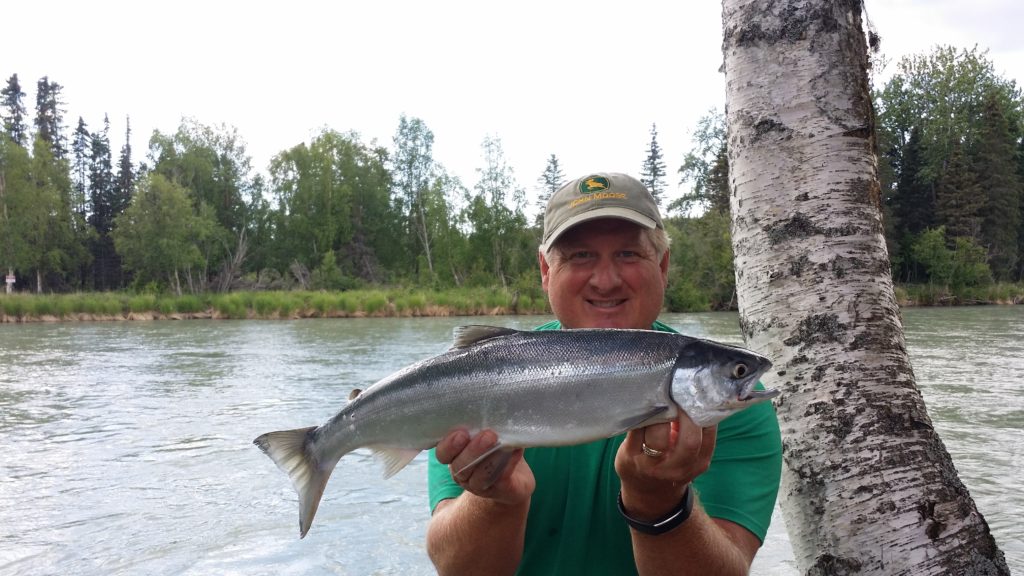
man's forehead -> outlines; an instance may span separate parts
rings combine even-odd
[[[643,243],[645,237],[642,233],[644,228],[627,220],[608,218],[604,218],[584,222],[575,226],[564,233],[556,242],[556,246],[578,245],[613,239],[623,242],[632,243]]]

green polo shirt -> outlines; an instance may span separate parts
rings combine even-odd
[[[621,485],[614,469],[615,454],[626,435],[575,446],[525,449],[525,458],[536,478],[536,488],[532,496],[528,515],[522,560],[517,575],[619,575],[636,574],[629,529],[617,510],[616,498]],[[708,516],[728,520],[745,527],[763,541],[768,529],[778,490],[782,463],[780,430],[772,403],[764,402],[750,407],[725,419],[719,424],[715,451],[709,469],[692,483]],[[431,510],[442,500],[459,496],[463,490],[452,480],[448,467],[439,463],[431,449],[428,470],[428,487]],[[538,330],[560,329],[560,324],[556,321],[539,326]],[[652,329],[675,332],[665,324],[656,321]]]

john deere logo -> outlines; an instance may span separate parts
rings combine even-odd
[[[585,194],[589,194],[600,191],[607,190],[610,186],[610,182],[606,177],[600,176],[592,176],[582,180],[579,186],[580,193]]]

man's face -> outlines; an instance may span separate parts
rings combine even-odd
[[[539,258],[543,285],[555,315],[565,328],[628,328],[649,329],[661,310],[666,285],[669,256],[667,251],[660,259],[638,225],[619,219],[599,219],[579,224],[561,236],[548,254]]]

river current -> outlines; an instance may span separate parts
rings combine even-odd
[[[392,479],[382,481],[380,467],[364,449],[346,457],[334,472],[308,537],[297,537],[297,501],[288,479],[250,442],[262,432],[316,425],[336,413],[353,387],[363,388],[396,369],[446,349],[455,325],[484,322],[527,329],[548,319],[540,317],[412,319],[336,319],[283,321],[174,321],[0,325],[0,574],[117,574],[272,575],[341,574],[413,575],[434,573],[425,552],[424,537],[428,515],[423,454]],[[1024,504],[1019,477],[1024,461],[1024,306],[903,310],[911,361],[932,419],[1014,572],[1024,574]],[[682,332],[740,344],[735,313],[667,315],[662,319]],[[756,575],[797,575],[779,511],[751,572]]]

